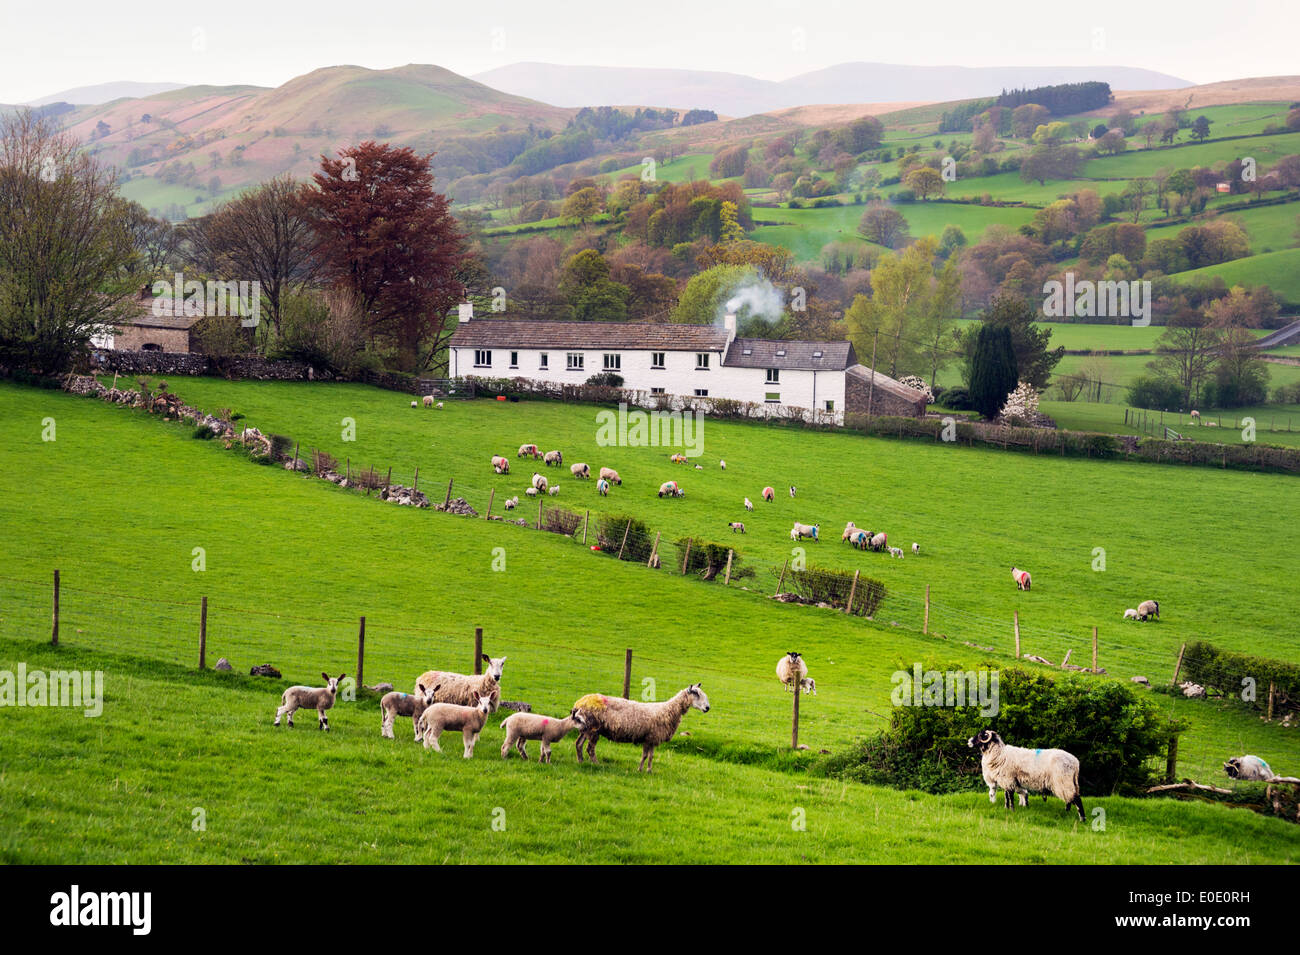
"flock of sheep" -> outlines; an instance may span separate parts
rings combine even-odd
[[[700,684],[695,682],[665,701],[649,703],[598,694],[585,694],[577,700],[566,717],[558,718],[527,712],[514,712],[499,724],[506,732],[500,754],[506,759],[513,750],[527,760],[526,742],[540,741],[540,762],[550,763],[551,745],[564,739],[572,731],[577,730],[576,752],[579,763],[586,757],[594,764],[596,743],[601,736],[614,742],[639,744],[643,749],[639,770],[652,771],[655,748],[673,737],[683,716],[691,707],[707,713],[711,705]],[[381,698],[381,737],[394,738],[393,726],[398,717],[411,717],[415,741],[422,741],[425,748],[441,752],[440,737],[444,731],[458,731],[462,733],[464,759],[472,758],[476,744],[489,716],[500,707],[500,684],[506,657],[493,658],[484,653],[485,673],[470,675],[430,669],[417,678],[413,694],[391,691]],[[279,727],[283,716],[293,729],[293,714],[300,709],[316,709],[320,730],[329,730],[328,711],[334,706],[342,673],[336,678],[322,672],[325,687],[291,686],[284,691],[273,725]]]

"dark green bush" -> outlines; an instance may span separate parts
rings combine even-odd
[[[722,576],[727,565],[727,552],[732,551],[732,572],[734,576],[741,562],[740,554],[723,544],[705,541],[696,538],[684,537],[675,541],[678,556],[675,568],[680,571],[686,562],[686,572],[699,575],[703,580],[709,581]],[[688,542],[690,546],[689,559],[686,554]]]
[[[647,564],[654,546],[654,535],[643,521],[628,515],[611,514],[600,516],[597,526],[596,541],[603,551],[617,557],[622,546],[624,559]],[[626,546],[622,545],[626,538]]]
[[[1149,376],[1141,376],[1133,381],[1127,392],[1127,402],[1134,407],[1150,410],[1181,410],[1184,401],[1182,389],[1175,383]]]
[[[1084,796],[1140,792],[1157,780],[1170,738],[1186,728],[1185,723],[1163,716],[1155,705],[1124,684],[1076,676],[1052,677],[1016,667],[1002,668],[986,662],[977,669],[998,671],[997,715],[981,715],[980,706],[894,706],[888,729],[827,760],[828,774],[865,782],[936,793],[983,789],[978,752],[968,747],[966,741],[987,726],[997,730],[1007,744],[1029,748],[1063,748],[1080,759],[1080,783]],[[966,672],[969,666],[950,662],[922,661],[922,671]],[[899,668],[911,681],[911,669]]]
[[[960,386],[954,386],[943,393],[941,406],[956,411],[970,411],[975,409],[967,388]]]

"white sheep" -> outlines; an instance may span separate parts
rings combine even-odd
[[[433,407],[435,400],[434,396],[430,395],[425,395],[422,400],[424,407],[427,408]]]
[[[419,719],[419,725],[425,749],[431,748],[440,753],[439,737],[444,730],[461,730],[464,744],[463,758],[471,758],[478,738],[493,707],[490,696],[474,692],[469,706],[447,703],[433,703],[426,708]]]
[[[754,508],[752,501],[748,497],[744,497],[744,506],[747,511],[752,512]]]
[[[888,540],[887,533],[883,532],[878,532],[871,536],[868,541],[867,546],[874,552],[879,552],[888,548]]]
[[[725,460],[720,460],[719,465],[722,470],[726,470],[727,465]]]
[[[584,463],[576,463],[570,466],[571,473],[575,479],[590,479],[590,469],[588,464]]]
[[[508,474],[510,467],[508,459],[498,455],[494,455],[491,459],[492,467],[497,474]]]
[[[1204,686],[1195,683],[1191,681],[1184,681],[1178,685],[1184,696],[1188,698],[1195,699],[1205,698],[1207,694]]]
[[[671,739],[686,711],[693,707],[703,712],[709,712],[710,704],[700,684],[696,683],[680,691],[667,701],[648,703],[595,694],[587,694],[577,700],[572,710],[585,718],[585,724],[578,737],[576,746],[579,763],[583,761],[582,749],[585,740],[587,747],[587,758],[594,763],[596,742],[601,736],[616,742],[637,743],[644,749],[638,770],[652,771],[654,752],[657,746]]]
[[[1144,621],[1152,617],[1159,619],[1160,614],[1158,601],[1152,600],[1147,600],[1140,603],[1136,609],[1140,620]]]
[[[852,534],[857,528],[853,521],[849,521],[846,525],[841,538],[842,542],[849,540]]]
[[[482,653],[482,660],[487,664],[485,673],[476,675],[466,675],[448,671],[427,671],[418,678],[415,685],[434,686],[439,688],[432,694],[435,702],[474,706],[472,700],[475,693],[489,697],[494,712],[498,707],[500,700],[500,683],[503,673],[503,667],[506,657],[492,658]]]
[[[506,499],[504,503],[505,510],[514,510],[518,505],[518,496]]]
[[[316,688],[299,685],[286,688],[282,695],[281,705],[277,710],[273,726],[280,726],[281,717],[286,715],[289,728],[294,728],[293,715],[296,710],[302,708],[314,709],[318,712],[319,729],[328,731],[329,727],[326,712],[333,707],[337,695],[338,683],[344,678],[345,673],[333,678],[322,672],[322,676],[326,683],[325,688]]]
[[[548,492],[549,496],[555,496],[559,494],[560,486],[556,484],[549,487]]]
[[[511,715],[501,722],[500,726],[507,731],[501,750],[502,758],[508,758],[511,749],[515,747],[521,757],[527,760],[526,741],[539,740],[541,750],[539,762],[549,764],[551,760],[551,745],[562,740],[575,727],[581,732],[586,722],[585,715],[575,711],[562,719],[531,713],[518,712]]]
[[[609,481],[602,477],[598,479],[596,487],[599,495],[602,496],[608,496],[610,485]]]
[[[807,675],[807,664],[801,657],[800,653],[796,651],[790,651],[777,662],[776,669],[776,674],[781,683],[789,690],[793,692],[795,685],[803,680]]]
[[[444,405],[443,401],[438,401],[436,404],[436,408],[439,409],[443,409]]]
[[[545,466],[562,466],[563,458],[561,451],[557,450],[553,450],[545,453],[543,460]]]
[[[798,682],[801,688],[805,694],[817,695],[816,684],[815,678],[805,677]]]
[[[774,489],[770,486],[765,486],[761,492],[761,496],[764,501],[770,503],[774,502]]]
[[[1138,610],[1135,608],[1127,608],[1123,614],[1123,619],[1128,620],[1139,620],[1140,616]]]
[[[815,542],[818,541],[819,525],[806,525],[796,521],[794,524],[790,533],[791,540],[799,540],[803,538],[811,537]]]
[[[1029,591],[1031,588],[1031,576],[1028,572],[1018,568],[1013,565],[1011,569],[1011,574],[1019,589],[1023,591]]]
[[[789,494],[792,499],[796,496],[796,486],[789,486]]]
[[[418,403],[414,400],[412,400],[410,404],[411,409],[412,408],[416,408],[418,407]]]
[[[733,534],[738,532],[742,534],[746,533],[744,522],[729,522],[728,526],[732,530]]]
[[[889,552],[891,557],[899,559],[904,559],[904,553],[901,548],[893,547],[889,547]]]
[[[602,467],[599,473],[599,477],[612,483],[621,486],[621,478],[616,470],[606,467]]]
[[[433,687],[426,697],[425,686],[417,685],[415,694],[408,694],[397,691],[387,693],[381,700],[381,737],[394,738],[393,728],[396,716],[411,716],[414,738],[418,742],[420,738],[418,723],[419,717],[432,701],[438,687]]]
[[[1275,775],[1267,763],[1259,757],[1252,755],[1244,755],[1230,758],[1223,766],[1225,773],[1231,778],[1243,781],[1267,781],[1272,779]]]
[[[913,542],[911,548],[912,552],[915,557],[919,555],[920,546],[918,542]]]
[[[532,477],[531,483],[536,490],[542,493],[546,493],[548,489],[548,480],[544,475],[535,472]]]
[[[538,489],[534,487],[526,488],[524,492],[526,496],[532,497],[536,497],[538,494]]]
[[[1068,808],[1074,806],[1080,821],[1085,821],[1085,812],[1080,793],[1078,758],[1066,751],[1059,749],[1027,749],[1006,744],[995,730],[986,729],[968,740],[968,746],[981,751],[981,768],[986,782],[1004,790],[1004,803],[1007,809],[1012,809],[1012,792],[1023,796],[1028,792],[1050,793],[1062,799]]]

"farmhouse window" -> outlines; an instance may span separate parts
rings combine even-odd
[[[540,353],[539,366],[540,369],[546,369],[549,367],[548,362],[549,357],[548,353]]]
[[[828,412],[834,412],[834,400],[826,400],[825,403],[825,410]]]
[[[780,393],[769,392],[765,393],[765,403],[780,403]]]
[[[693,394],[697,397],[708,397],[708,389],[695,389]]]
[[[665,394],[665,387],[651,387],[651,394]]]
[[[492,354],[491,350],[476,349],[474,361],[475,367],[491,367],[492,363]]]
[[[518,351],[510,351],[510,368],[518,368]]]
[[[605,371],[617,371],[621,370],[621,355],[616,353],[607,353],[603,355],[603,367]]]
[[[780,370],[777,368],[768,368],[766,371],[766,383],[771,384],[779,384],[780,380]]]
[[[566,366],[569,371],[580,371],[584,370],[585,364],[585,357],[584,353],[578,352],[571,352],[566,354]]]
[[[652,360],[651,367],[652,369],[663,370],[666,366],[664,352],[652,352]]]
[[[696,353],[696,370],[709,370],[709,353]]]

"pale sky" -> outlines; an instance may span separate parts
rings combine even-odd
[[[75,87],[120,80],[275,86],[315,68],[343,64],[382,68],[430,62],[467,75],[521,60],[588,65],[713,69],[777,80],[843,62],[866,61],[918,65],[996,66],[1120,65],[1157,70],[1200,83],[1250,76],[1300,74],[1300,3],[1295,0],[1183,0],[1153,3],[1137,0],[960,2],[868,3],[861,0],[581,0],[473,0],[451,3],[440,0],[325,0],[281,6],[274,0],[229,0],[218,5],[155,0],[0,0],[0,103],[21,102]],[[804,31],[802,52],[792,40],[795,29]]]

